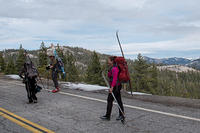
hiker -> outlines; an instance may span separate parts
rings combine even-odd
[[[36,95],[37,91],[37,84],[36,79],[38,75],[37,69],[34,66],[31,60],[30,62],[27,58],[26,60],[20,72],[19,71],[19,76],[23,79],[23,83],[25,83],[25,85],[27,93],[28,101],[29,99],[28,103],[37,103],[37,99]],[[25,55],[26,57],[26,54]]]
[[[101,119],[106,120],[110,120],[111,113],[114,99],[112,95],[112,91],[114,95],[115,96],[118,103],[123,112],[124,112],[123,104],[121,99],[121,95],[120,91],[122,87],[121,83],[120,83],[118,78],[120,70],[119,69],[115,61],[116,56],[110,56],[108,59],[108,64],[110,67],[109,72],[108,70],[108,75],[110,86],[109,93],[107,99],[107,110],[105,115],[100,117]],[[124,117],[121,111],[119,109],[119,116],[115,119],[118,120],[123,120],[124,118]]]
[[[60,91],[59,85],[58,82],[58,78],[59,68],[59,64],[55,57],[54,52],[53,54],[53,50],[49,50],[51,51],[48,51],[48,55],[50,59],[50,63],[46,68],[47,70],[51,69],[52,75],[51,73],[52,79],[55,87],[56,88],[52,90],[52,93],[56,93],[56,92]]]

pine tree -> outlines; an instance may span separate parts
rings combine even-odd
[[[25,61],[24,50],[22,47],[22,43],[20,46],[20,48],[18,54],[18,56],[16,62],[16,68],[17,72],[19,72],[23,66]]]
[[[104,85],[104,81],[102,77],[102,73],[101,75],[102,71],[101,65],[99,59],[99,58],[96,52],[94,50],[90,64],[89,63],[88,68],[86,74],[86,82],[91,84],[95,84]]]
[[[2,52],[1,54],[0,52],[0,72],[4,72],[5,70],[5,62],[3,56]]]
[[[38,56],[39,60],[38,58],[39,64],[38,69],[39,75],[45,77],[46,79],[49,75],[49,72],[46,71],[46,67],[48,63],[47,48],[44,43],[43,41],[40,46],[39,55]]]
[[[148,76],[148,70],[149,66],[143,58],[141,54],[138,54],[137,60],[135,60],[134,65],[134,70],[133,79],[132,77],[133,81],[134,89],[137,91],[149,91],[150,88],[148,84],[148,79],[147,74]]]
[[[40,47],[39,58],[39,67],[41,68],[45,66],[47,66],[47,60],[48,62],[47,53],[47,49],[44,43],[45,42],[42,42]]]
[[[68,53],[67,54],[65,68],[65,70],[67,75],[66,80],[70,82],[76,82],[80,80],[79,77],[79,73],[77,68],[75,64],[76,62],[75,57],[72,55],[74,54]]]
[[[16,74],[17,72],[16,73],[16,68],[12,57],[10,57],[8,62],[6,66],[5,73],[6,74]]]
[[[157,68],[155,64],[151,64],[153,65],[148,69],[150,69],[149,72],[150,73],[149,76],[149,82],[150,92],[153,94],[155,94],[157,90],[158,84],[158,72]]]

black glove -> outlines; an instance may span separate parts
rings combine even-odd
[[[48,66],[47,65],[46,70],[49,70],[50,68],[50,66]]]

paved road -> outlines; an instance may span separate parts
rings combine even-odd
[[[27,104],[26,93],[25,89],[23,85],[20,81],[3,79],[0,79],[0,108],[6,109],[6,110],[31,122],[49,130],[59,133],[106,133],[110,132],[121,133],[200,133],[200,109],[196,108],[191,108],[179,106],[168,106],[156,103],[152,103],[128,98],[123,98],[124,104],[126,104],[125,110],[127,119],[126,120],[126,124],[122,126],[121,122],[115,120],[118,114],[118,111],[115,105],[113,109],[111,121],[103,121],[98,118],[105,113],[106,105],[105,101],[107,97],[107,95],[94,92],[87,92],[63,88],[60,93],[53,94],[49,92],[44,90],[38,94],[38,104]],[[4,117],[3,116],[0,109],[0,133],[17,133],[30,132],[29,130]]]

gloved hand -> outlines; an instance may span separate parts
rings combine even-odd
[[[49,70],[50,69],[50,65],[49,64],[46,68],[46,70]]]

